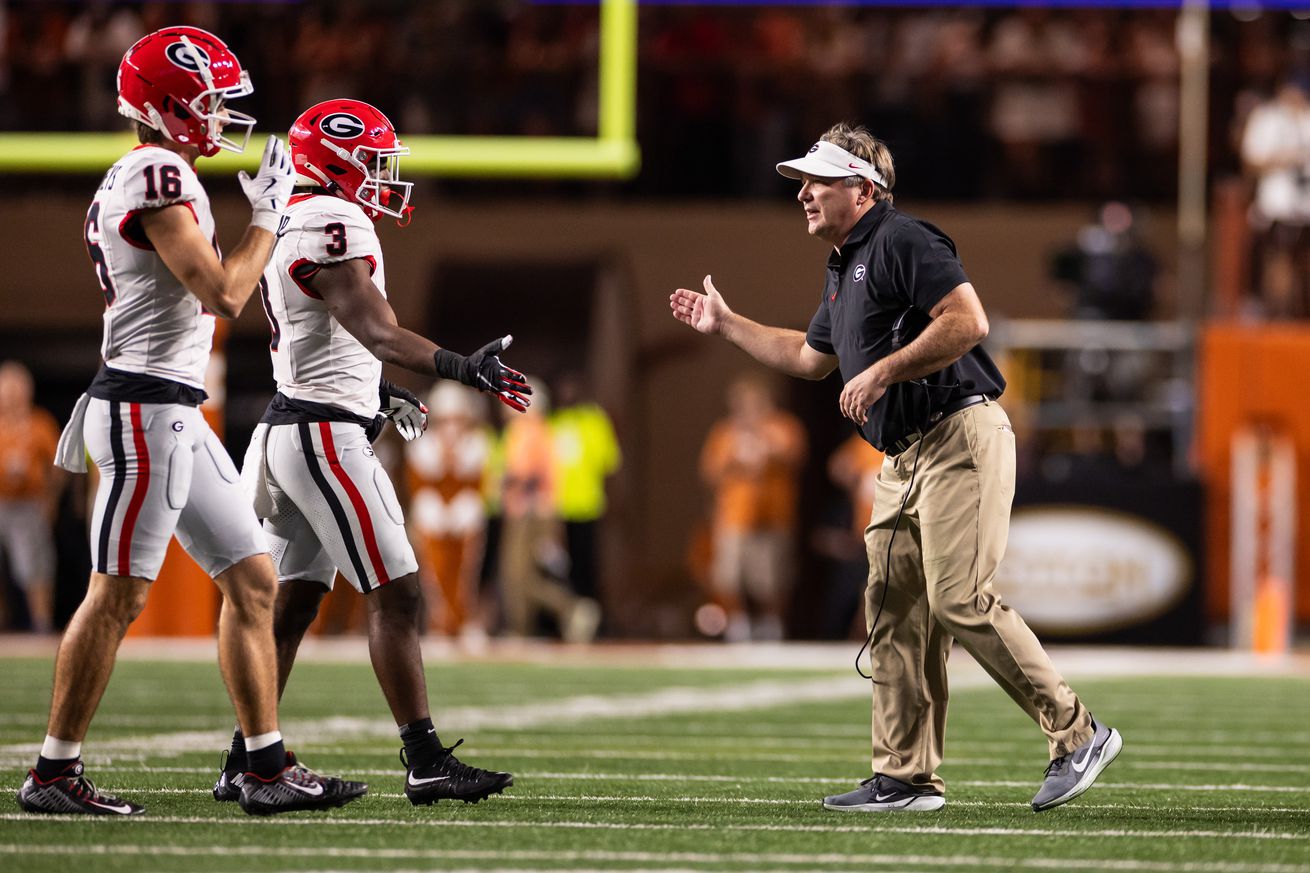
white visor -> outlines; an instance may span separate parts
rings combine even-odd
[[[887,187],[885,179],[872,164],[830,142],[820,141],[813,145],[805,157],[777,164],[776,169],[783,176],[794,179],[802,179],[805,174],[822,178],[836,178],[856,176],[871,180],[883,188]]]

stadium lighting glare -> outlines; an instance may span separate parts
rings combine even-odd
[[[640,166],[640,150],[635,137],[637,0],[600,0],[600,34],[598,132],[596,137],[466,136],[403,136],[412,153],[404,159],[405,174],[489,178],[602,178],[625,179],[635,176]],[[127,131],[111,133],[0,133],[0,173],[100,173],[136,143],[134,135]],[[254,170],[261,149],[254,148],[241,155],[224,152],[199,164],[198,169],[206,173],[231,173],[238,169]]]

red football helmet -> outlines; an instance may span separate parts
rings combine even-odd
[[[304,112],[294,123],[289,134],[290,149],[299,184],[321,186],[337,196],[359,202],[373,221],[386,214],[407,223],[413,207],[408,205],[413,183],[399,179],[399,159],[410,152],[399,140],[392,124],[381,111],[362,101],[350,99],[333,99],[317,104]]]
[[[158,30],[140,39],[127,51],[120,64],[117,79],[119,113],[162,133],[170,140],[197,147],[206,158],[221,149],[242,153],[255,121],[253,117],[227,109],[224,104],[228,99],[249,95],[253,90],[249,77],[234,54],[219,38],[201,28],[178,26]],[[239,140],[224,136],[224,128],[239,128],[244,134]]]

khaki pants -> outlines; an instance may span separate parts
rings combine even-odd
[[[786,530],[717,530],[714,535],[713,587],[716,594],[724,595],[737,602],[746,597],[771,608],[777,608],[790,587],[790,557],[791,533]]]
[[[906,505],[892,547],[889,584],[871,648],[873,685],[872,770],[922,789],[942,791],[945,784],[935,772],[943,757],[948,696],[947,661],[953,639],[960,643],[1045,732],[1052,758],[1072,751],[1092,736],[1091,716],[1057,671],[1022,617],[999,601],[991,585],[1006,546],[1015,475],[1015,435],[1001,406],[991,401],[953,414],[898,457],[885,459],[877,483],[874,514],[865,536],[870,568],[865,620],[871,623],[883,596],[892,526],[903,500]],[[917,455],[918,468],[906,497]]]
[[[557,519],[527,515],[519,517],[505,517],[502,525],[499,570],[506,630],[517,636],[530,636],[534,631],[538,612],[543,610],[554,616],[562,632],[569,618],[581,599],[562,583],[547,576],[540,567],[538,557],[543,541],[561,542],[563,529]]]

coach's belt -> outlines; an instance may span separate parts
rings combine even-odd
[[[896,457],[912,446],[942,421],[954,414],[968,408],[987,402],[993,398],[985,394],[971,394],[959,398],[932,413],[929,418],[928,423],[922,431],[911,433],[891,444],[886,449],[885,454],[890,457]]]

